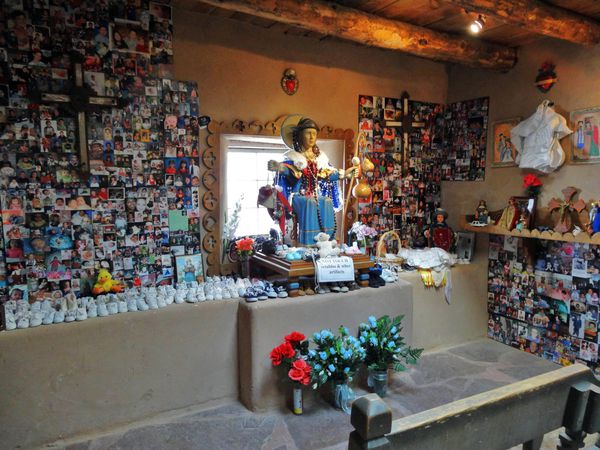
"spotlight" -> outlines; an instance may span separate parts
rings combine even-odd
[[[471,23],[469,28],[472,33],[476,34],[480,32],[483,28],[485,24],[485,20],[483,16],[480,14],[477,19],[476,19]]]

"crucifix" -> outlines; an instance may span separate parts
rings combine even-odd
[[[406,91],[401,94],[402,110],[402,122],[401,126],[403,139],[402,140],[402,153],[401,157],[402,177],[408,175],[409,171],[409,159],[410,139],[410,135],[415,128],[425,128],[425,121],[413,121],[411,108],[410,107],[410,99],[409,95]]]
[[[83,77],[83,71],[82,56],[78,53],[74,53],[70,55],[73,62],[73,72],[74,84],[67,94],[43,93],[39,94],[41,101],[45,103],[54,103],[65,104],[68,109],[77,114],[77,122],[79,146],[80,158],[80,167],[85,172],[89,171],[89,165],[87,147],[87,135],[86,112],[90,112],[100,108],[122,107],[117,97],[101,96],[95,95],[95,91],[84,84]]]

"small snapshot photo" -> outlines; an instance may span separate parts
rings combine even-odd
[[[110,24],[110,49],[116,51],[120,52],[144,54],[150,54],[150,43],[148,31],[144,30],[140,22],[116,19],[115,22]]]
[[[185,282],[202,281],[203,275],[202,254],[197,254],[193,255],[177,256],[176,258],[177,280],[179,282]]]

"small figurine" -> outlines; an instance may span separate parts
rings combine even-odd
[[[453,243],[454,234],[452,229],[447,225],[446,220],[448,216],[447,212],[443,209],[439,208],[435,212],[435,223],[432,224],[429,229],[425,230],[425,236],[429,241],[429,245],[441,248],[446,251],[449,251]]]
[[[124,287],[121,281],[113,280],[111,274],[105,269],[100,269],[98,273],[97,281],[94,286],[92,292],[95,296],[96,295],[111,293],[118,293],[122,291]]]
[[[510,231],[514,229],[519,219],[520,215],[516,205],[516,201],[515,197],[510,197],[508,205],[503,211],[501,216],[497,223],[497,225]]]
[[[600,202],[596,204],[592,203],[589,214],[591,230],[592,234],[600,232]]]
[[[528,211],[524,208],[522,208],[520,212],[520,215],[517,223],[515,227],[519,231],[523,230],[527,230],[529,227],[529,220],[530,216]]]
[[[487,208],[486,201],[481,199],[475,213],[475,219],[472,223],[472,225],[479,226],[483,226],[488,225],[489,221],[489,212]]]

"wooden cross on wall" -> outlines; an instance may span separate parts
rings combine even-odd
[[[402,141],[402,154],[401,159],[402,175],[403,177],[407,175],[409,171],[409,161],[410,135],[415,128],[425,128],[425,121],[413,122],[412,117],[412,112],[410,106],[410,96],[406,91],[401,94],[402,108],[402,126],[401,124],[403,138]]]
[[[102,96],[97,96],[93,90],[84,84],[83,79],[83,64],[82,57],[79,53],[75,53],[70,56],[73,62],[72,70],[74,79],[74,84],[67,94],[43,93],[40,94],[40,100],[45,103],[57,103],[67,105],[67,108],[76,113],[78,125],[77,124],[80,158],[80,167],[85,172],[89,171],[89,161],[87,147],[87,133],[86,112],[90,112],[99,109],[110,108],[119,106],[123,106],[116,97]]]

